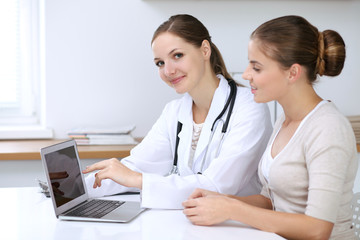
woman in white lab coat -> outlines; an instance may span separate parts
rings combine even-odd
[[[195,18],[189,15],[175,15],[165,22],[155,31],[152,41],[152,48],[154,56],[154,61],[159,70],[160,77],[178,93],[184,94],[182,98],[172,101],[166,105],[161,115],[143,141],[132,150],[130,155],[122,160],[112,159],[102,161],[87,167],[83,172],[87,173],[98,170],[97,174],[92,174],[86,178],[89,195],[95,197],[123,192],[136,189],[141,190],[142,207],[151,208],[179,209],[183,208],[181,204],[191,193],[195,188],[202,188],[223,193],[243,196],[260,192],[260,186],[257,174],[257,166],[272,131],[269,112],[266,104],[255,103],[248,89],[240,86],[236,86],[237,93],[227,130],[222,141],[220,136],[222,127],[229,113],[229,107],[218,122],[218,127],[214,128],[213,138],[211,130],[213,123],[223,109],[225,104],[230,96],[231,88],[228,82],[232,78],[227,71],[221,55],[217,48],[212,42],[208,32],[204,25]],[[169,174],[174,164],[174,157],[177,152],[177,173]],[[178,122],[182,123],[182,129],[177,132]],[[176,145],[177,135],[179,140],[176,152]]]

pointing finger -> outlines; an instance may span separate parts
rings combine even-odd
[[[98,162],[86,167],[82,172],[85,173],[83,174],[89,173],[96,170],[100,170],[104,169],[107,165],[106,160]]]

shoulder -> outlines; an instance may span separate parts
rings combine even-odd
[[[248,87],[237,86],[237,98],[241,101],[256,102],[253,100],[254,98],[252,94],[251,91]]]
[[[307,124],[307,126],[316,129],[331,131],[338,131],[339,129],[352,132],[352,129],[349,120],[341,113],[340,112],[332,102],[324,102],[310,117],[308,122],[312,124]]]
[[[319,107],[309,118],[304,126],[303,137],[306,138],[306,145],[308,150],[313,151],[317,151],[323,149],[330,149],[328,148],[336,149],[344,151],[351,155],[356,149],[356,143],[354,133],[350,123],[348,119],[342,114],[339,111],[336,107],[332,102],[326,102]]]
[[[192,111],[191,113],[192,105],[192,99],[190,95],[186,93],[181,98],[172,100],[166,104],[163,110],[160,118],[162,118],[166,123],[166,124],[179,121],[182,122],[186,121],[191,117]],[[176,119],[176,121],[173,120]]]
[[[187,94],[185,94],[180,98],[172,100],[165,105],[163,112],[172,112],[172,113],[177,112],[181,109],[180,108],[185,106],[189,104],[187,103],[192,101],[190,96]]]

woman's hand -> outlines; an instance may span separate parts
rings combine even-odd
[[[199,189],[195,189],[193,193],[190,195],[188,199],[193,199],[203,197],[218,195],[218,196],[222,195],[220,193],[207,190],[198,188]]]
[[[236,200],[229,198],[224,195],[218,193],[205,190],[201,189],[197,189],[190,195],[189,199],[183,202],[184,209],[183,212],[186,216],[193,224],[198,225],[211,225],[223,222],[230,219],[230,213],[228,210],[232,211],[229,207],[232,201],[236,201]]]
[[[89,173],[96,170],[100,170],[95,174],[95,182],[92,188],[101,187],[101,181],[104,179],[111,179],[116,182],[124,186],[129,187],[134,187],[142,189],[142,174],[134,171],[130,169],[123,164],[116,158],[111,158],[113,159],[104,160],[87,167],[83,172],[84,174]]]

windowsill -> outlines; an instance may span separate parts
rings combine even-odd
[[[26,139],[50,139],[53,137],[53,133],[52,129],[50,129],[37,125],[33,125],[35,126],[1,126],[0,129],[0,139],[5,140]]]

